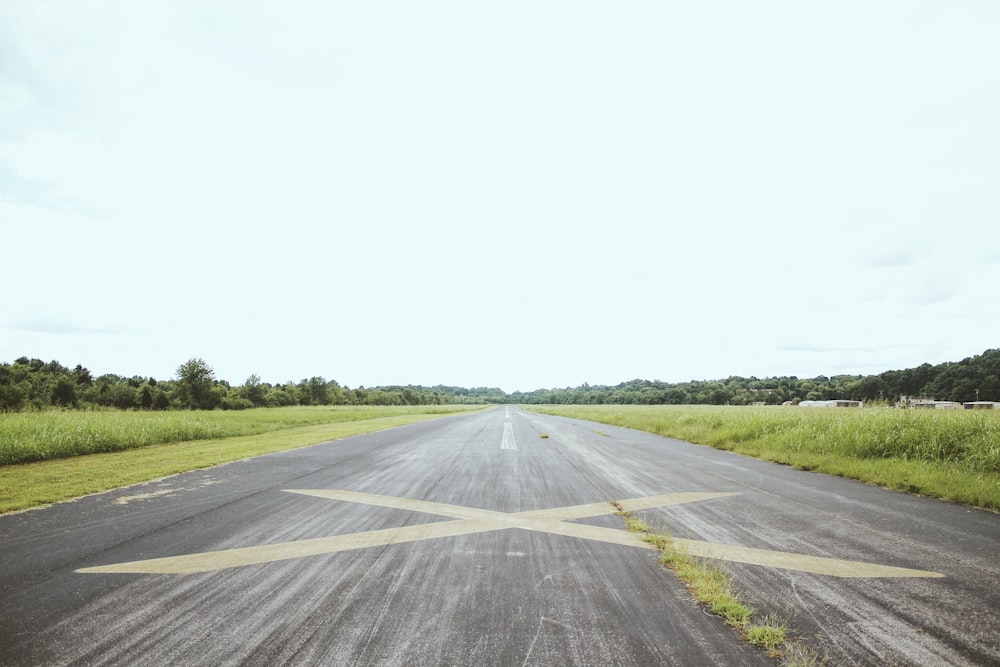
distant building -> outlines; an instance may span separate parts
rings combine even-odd
[[[858,408],[863,407],[863,403],[861,401],[849,400],[805,400],[797,404],[801,407],[851,407]]]
[[[989,401],[973,401],[971,402],[965,402],[963,405],[965,409],[1000,409],[1000,403]]]
[[[906,395],[900,397],[900,401],[897,403],[897,407],[927,409],[934,409],[937,402],[934,397],[919,397],[905,396]]]
[[[922,397],[918,398],[907,396],[901,396],[897,406],[898,407],[918,409],[941,409],[945,410],[952,409],[962,409],[963,404],[956,401],[939,401],[932,397]]]

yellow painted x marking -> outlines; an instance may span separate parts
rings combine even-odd
[[[454,519],[447,521],[273,544],[121,563],[77,570],[82,573],[110,573],[189,574],[387,545],[488,532],[513,528],[636,547],[656,548],[624,530],[567,522],[571,520],[613,514],[616,508],[604,502],[541,510],[507,513],[432,502],[340,490],[286,490],[293,493],[349,502],[428,513]],[[865,563],[674,538],[677,547],[693,556],[842,577],[941,577],[938,573]],[[733,493],[671,493],[621,501],[621,508],[628,512],[738,495]]]

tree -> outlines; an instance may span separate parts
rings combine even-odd
[[[175,390],[178,400],[181,405],[190,409],[211,409],[217,402],[212,392],[213,384],[215,378],[213,369],[201,358],[192,358],[179,366],[177,370],[177,382]]]
[[[146,410],[152,409],[153,405],[153,397],[154,389],[152,385],[147,382],[140,386],[137,392],[137,406]]]
[[[154,386],[152,394],[152,409],[157,410],[167,410],[170,406],[170,399],[168,394],[159,386]]]
[[[134,409],[138,404],[138,396],[139,390],[129,384],[127,380],[122,380],[109,386],[108,390],[105,395],[110,405],[122,410]]]
[[[255,406],[261,406],[265,405],[267,388],[261,381],[260,377],[256,374],[251,374],[247,379],[244,384],[241,391],[243,397],[250,401]]]
[[[270,407],[276,407],[294,405],[296,401],[295,397],[290,394],[284,387],[279,386],[269,389],[265,397],[266,405]]]
[[[24,404],[26,396],[25,388],[20,384],[12,367],[6,364],[0,364],[0,412],[11,412],[20,410]]]
[[[69,406],[76,407],[78,403],[76,392],[76,383],[73,378],[61,374],[57,379],[54,386],[51,391],[51,401],[53,405],[67,407]]]
[[[330,399],[327,382],[322,376],[314,376],[308,379],[304,379],[299,383],[300,393],[300,403],[303,405],[329,405]]]
[[[78,385],[82,387],[90,386],[93,382],[93,377],[89,370],[83,367],[78,363],[72,372],[72,373]]]

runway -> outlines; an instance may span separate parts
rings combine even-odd
[[[717,618],[704,613],[645,543],[625,530],[610,501],[673,533],[690,552],[719,560],[733,571],[759,613],[770,611],[787,618],[795,635],[829,651],[832,664],[990,664],[1000,660],[1000,566],[1000,516],[767,463],[634,431],[501,407],[480,413],[453,416],[185,474],[0,519],[0,664],[185,664],[524,665],[775,664]]]

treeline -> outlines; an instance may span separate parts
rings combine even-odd
[[[277,384],[265,383],[256,375],[251,375],[241,386],[231,386],[229,382],[217,379],[212,368],[201,359],[194,358],[179,366],[175,378],[160,381],[152,377],[106,374],[95,377],[81,364],[70,369],[57,362],[22,357],[10,364],[0,362],[0,412],[54,408],[115,408],[125,410],[213,409],[236,410],[258,407],[272,407],[298,405],[427,405],[502,402],[503,393],[500,389],[451,387],[393,386],[351,389],[320,376]]]
[[[773,405],[788,401],[850,399],[869,402],[880,401],[894,403],[902,396],[924,397],[963,402],[978,400],[1000,401],[1000,349],[990,349],[980,355],[936,365],[925,364],[912,369],[888,371],[872,376],[852,375],[821,376],[805,379],[795,377],[747,378],[734,376],[724,380],[671,383],[637,379],[614,386],[591,386],[587,384],[575,388],[547,389],[509,395],[506,400],[512,403],[537,404],[688,404],[749,405],[760,402]]]
[[[530,404],[594,405],[603,404],[675,405],[696,404],[725,405],[751,405],[755,403],[780,404],[786,401],[839,399],[849,395],[848,387],[861,380],[863,376],[839,375],[831,377],[824,376],[803,380],[796,377],[748,378],[734,376],[724,380],[671,383],[637,379],[614,386],[592,386],[587,384],[574,388],[537,390],[529,393],[516,393],[510,396],[511,402]]]
[[[844,399],[893,402],[903,395],[964,402],[976,400],[1000,401],[1000,348],[958,361],[885,372],[872,376],[850,375],[820,376],[803,380],[797,377],[747,378],[734,376],[724,380],[671,383],[637,379],[614,386],[591,386],[506,393],[497,388],[425,387],[417,385],[348,388],[320,376],[273,385],[252,374],[240,387],[215,378],[213,369],[199,357],[179,365],[175,378],[160,381],[151,377],[106,374],[95,377],[80,364],[71,369],[55,362],[23,357],[10,364],[0,362],[0,412],[35,409],[104,407],[151,410],[184,409],[238,409],[300,405],[421,405],[499,403],[547,404],[709,404],[722,405],[779,404],[788,401]]]

